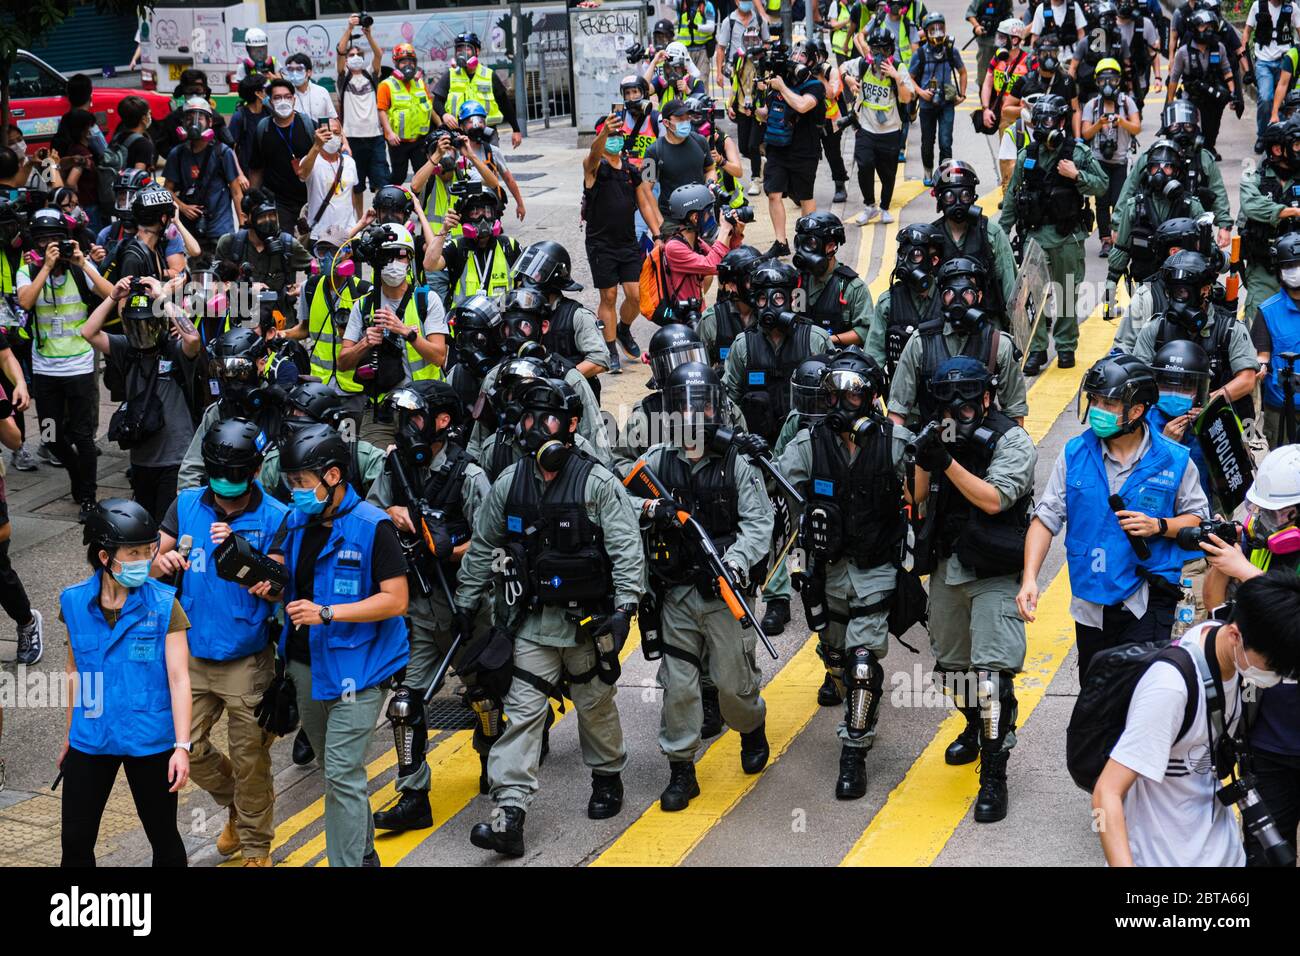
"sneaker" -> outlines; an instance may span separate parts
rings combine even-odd
[[[27,625],[19,626],[17,630],[17,650],[16,663],[31,666],[37,664],[43,656],[43,619],[40,611],[33,607],[32,611],[33,619]]]
[[[926,170],[923,179],[923,185],[926,187],[933,187],[934,183],[934,178],[932,170]]]
[[[47,444],[41,444],[36,453],[36,457],[40,461],[55,467],[62,467],[62,462],[58,459],[51,446]]]
[[[900,149],[898,156],[898,163],[906,163],[906,157],[905,150]]]
[[[761,194],[762,190],[761,183],[757,180],[753,180],[749,186],[747,191],[747,195],[752,196],[757,196]]]
[[[850,220],[850,222],[859,226],[864,226],[872,221],[881,214],[881,210],[879,206],[872,205],[866,207]]]
[[[1107,237],[1101,241],[1101,246],[1098,255],[1101,258],[1107,258],[1114,244],[1113,238]]]
[[[24,446],[17,451],[13,452],[11,456],[12,465],[16,470],[28,472],[37,470],[38,464],[36,457]]]
[[[611,374],[622,374],[621,362],[617,345],[615,342],[607,342],[607,350],[609,359],[608,372]]]
[[[768,257],[780,257],[790,255],[790,249],[787,243],[776,239],[768,249],[765,255]]]
[[[633,335],[629,325],[619,320],[616,327],[616,336],[618,343],[629,358],[636,360],[641,358],[642,352]]]
[[[847,195],[844,182],[835,182],[835,189],[831,203],[843,203],[847,202]]]
[[[886,224],[892,224],[895,220],[891,213],[887,209],[881,210],[881,223]]]

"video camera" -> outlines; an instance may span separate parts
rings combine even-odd
[[[272,328],[282,331],[286,328],[287,296],[283,291],[271,289],[264,289],[258,292],[258,326],[260,331],[264,332]]]
[[[482,181],[466,178],[452,183],[448,188],[448,192],[453,198],[453,209],[459,217],[471,198],[475,198],[483,196],[485,192]]]
[[[353,243],[354,255],[377,270],[387,263],[389,256],[382,246],[385,239],[385,231],[382,224],[375,224],[367,227],[358,234]]]
[[[1176,540],[1179,547],[1185,550],[1198,550],[1201,543],[1208,543],[1211,535],[1216,536],[1226,543],[1233,544],[1239,540],[1239,526],[1234,522],[1226,520],[1202,520],[1199,525],[1180,529],[1177,533]]]
[[[635,42],[625,49],[625,53],[628,64],[633,65],[642,62],[650,57],[650,54],[644,46],[639,42]]]
[[[772,41],[762,46],[759,53],[754,59],[756,69],[760,79],[765,80],[775,76],[779,76],[788,81],[797,65],[791,58],[791,50],[789,44],[778,41]]]

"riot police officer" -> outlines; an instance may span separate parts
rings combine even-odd
[[[1080,102],[1085,102],[1097,93],[1098,88],[1095,76],[1098,64],[1103,60],[1110,58],[1120,61],[1127,76],[1132,74],[1130,44],[1124,41],[1118,25],[1118,9],[1113,0],[1101,0],[1096,7],[1097,24],[1089,30],[1088,35],[1077,41],[1070,65],[1070,72],[1076,81]]]
[[[1279,280],[1273,271],[1269,248],[1279,235],[1300,228],[1300,160],[1300,120],[1293,118],[1285,123],[1268,125],[1261,139],[1265,158],[1255,169],[1246,171],[1242,176],[1238,225],[1242,241],[1242,254],[1247,264],[1245,279],[1247,298],[1244,319],[1250,324],[1261,304],[1279,291]]]
[[[1200,112],[1205,145],[1218,161],[1221,157],[1216,148],[1223,112],[1231,100],[1239,118],[1244,111],[1244,100],[1236,91],[1237,80],[1226,48],[1218,35],[1218,15],[1208,10],[1196,10],[1190,17],[1191,34],[1189,41],[1173,55],[1166,102],[1174,101],[1181,78],[1183,93]],[[1266,117],[1271,107],[1270,103],[1259,107]]]
[[[1121,276],[1127,275],[1131,283],[1140,283],[1150,278],[1162,265],[1154,250],[1154,235],[1159,224],[1170,219],[1197,218],[1204,212],[1199,199],[1187,189],[1187,163],[1176,145],[1170,141],[1157,141],[1147,153],[1146,165],[1140,173],[1141,183],[1132,196],[1117,208],[1114,236],[1115,242],[1108,255],[1108,284],[1117,283]]]
[[[387,706],[397,742],[398,770],[395,786],[400,798],[394,806],[373,814],[376,829],[400,831],[432,827],[429,798],[430,775],[424,752],[428,737],[422,700],[430,681],[455,638],[453,612],[441,583],[454,590],[457,564],[468,547],[476,511],[491,488],[484,473],[449,436],[463,423],[464,408],[451,385],[442,381],[418,382],[390,393],[386,400],[393,407],[396,426],[394,447],[389,451],[385,470],[372,486],[367,500],[387,513],[408,551],[410,658],[404,678]],[[482,763],[481,792],[486,792],[486,755],[499,732],[500,712],[491,700],[471,687],[470,703],[478,718],[472,741]],[[412,523],[413,510],[423,527]],[[408,490],[416,500],[405,498]]]
[[[473,845],[518,858],[524,854],[523,830],[526,812],[538,789],[536,773],[549,697],[560,698],[565,681],[577,711],[585,761],[592,769],[592,795],[587,808],[590,819],[606,819],[622,809],[621,772],[627,761],[615,699],[618,657],[642,592],[644,562],[634,509],[618,478],[572,445],[581,412],[577,393],[562,380],[544,379],[531,383],[520,396],[519,433],[528,457],[507,468],[494,483],[475,521],[475,533],[461,566],[455,604],[461,620],[471,617],[485,597],[504,553],[504,581],[510,603],[501,624],[513,632],[513,677],[503,705],[511,720],[490,753],[487,770],[495,810],[492,821],[475,825],[470,836]]]
[[[1151,246],[1155,257],[1162,264],[1176,252],[1187,250],[1200,252],[1209,263],[1227,264],[1222,253],[1215,244],[1212,223],[1204,215],[1198,219],[1182,217],[1165,220],[1158,225],[1151,240]],[[1114,342],[1114,348],[1131,353],[1141,331],[1154,317],[1165,314],[1170,305],[1168,292],[1158,270],[1146,280],[1136,285],[1125,308]],[[1216,303],[1216,308],[1229,311],[1228,319],[1235,320],[1235,304]]]
[[[868,334],[874,308],[866,283],[850,266],[837,260],[836,254],[846,241],[844,226],[838,217],[831,213],[818,211],[798,218],[795,229],[793,265],[800,270],[799,285],[806,295],[807,318],[830,334],[830,348],[840,348],[850,345],[863,345]]]
[[[986,309],[1000,316],[1004,315],[1015,285],[1016,270],[1014,257],[1007,234],[1000,225],[984,215],[977,205],[979,178],[970,164],[959,159],[939,166],[932,191],[941,217],[932,223],[942,242],[941,261],[946,262],[959,256],[972,259],[984,266],[988,274]]]
[[[766,706],[760,694],[761,676],[754,658],[756,639],[752,628],[744,630],[718,592],[715,576],[676,516],[681,509],[691,513],[742,587],[767,554],[773,529],[772,510],[758,474],[734,442],[718,450],[710,440],[719,426],[728,424],[723,391],[717,372],[700,360],[677,365],[665,378],[663,403],[674,421],[669,441],[650,446],[633,467],[646,466],[661,481],[664,497],[631,499],[647,524],[647,566],[660,620],[661,662],[657,679],[665,690],[659,742],[670,768],[670,781],[660,797],[660,808],[668,813],[683,810],[700,791],[694,763],[702,748],[704,712],[702,694],[706,660],[723,720],[741,734],[740,763],[745,774],[759,773],[770,756],[765,731]]]
[[[604,337],[595,314],[575,299],[565,296],[565,292],[580,291],[583,287],[571,278],[571,265],[569,253],[561,244],[550,240],[534,243],[522,251],[513,268],[512,275],[517,284],[537,289],[545,295],[548,312],[541,340],[548,350],[566,359],[587,379],[596,398],[600,396],[599,373],[609,370],[610,360]]]
[[[1017,421],[1028,413],[1026,383],[1016,358],[1016,348],[1010,336],[998,330],[995,317],[984,311],[984,269],[973,260],[961,257],[944,263],[938,271],[935,313],[918,328],[903,348],[891,384],[888,403],[890,416],[897,424],[931,421],[939,409],[928,386],[940,364],[951,356],[964,355],[984,363],[993,377],[998,409]]]
[[[1078,335],[1076,303],[1078,278],[1084,274],[1083,241],[1092,229],[1093,215],[1086,198],[1105,194],[1109,180],[1092,151],[1084,144],[1073,139],[1067,127],[1071,113],[1070,105],[1058,95],[1046,95],[1035,103],[1031,114],[1032,142],[1020,150],[999,221],[1005,231],[1014,228],[1020,245],[1033,237],[1045,252],[1051,280],[1055,285],[1056,316],[1050,318],[1044,315],[1037,325],[1024,368],[1025,375],[1038,375],[1046,365],[1049,328],[1056,342],[1059,366],[1073,368]]]
[[[752,246],[741,245],[725,253],[717,267],[718,291],[715,303],[704,311],[696,330],[706,349],[709,363],[717,370],[721,371],[735,338],[753,323],[752,295],[748,285],[750,273],[763,254]]]
[[[925,430],[915,443],[916,496],[927,503],[926,522],[936,529],[931,559],[929,627],[936,679],[966,717],[966,727],[945,751],[945,762],[956,766],[980,760],[980,789],[973,812],[976,822],[1000,821],[1007,813],[1006,765],[1015,740],[1016,704],[1013,681],[1022,668],[1027,647],[1024,621],[1005,612],[1017,591],[1037,459],[1034,443],[1024,430],[994,406],[992,383],[986,367],[976,359],[958,356],[941,363],[930,386],[940,407],[943,424]]]
[[[707,353],[698,333],[689,326],[678,323],[670,323],[659,328],[651,338],[648,355],[651,370],[650,393],[637,401],[620,428],[618,441],[612,452],[621,476],[626,477],[638,459],[654,446],[668,441],[670,437],[666,430],[665,386],[670,373],[681,364],[707,362]]]
[[[454,365],[445,373],[445,379],[453,388],[469,414],[473,415],[473,408],[481,390],[483,378],[503,357],[502,337],[500,333],[501,317],[495,301],[481,291],[458,302],[449,311],[451,325],[456,330],[453,342]],[[461,436],[460,441],[463,445],[466,436]]]
[[[872,324],[864,350],[884,371],[886,383],[891,382],[905,346],[912,334],[930,317],[937,298],[934,294],[936,275],[942,260],[943,240],[937,228],[930,224],[915,224],[902,227],[897,234],[898,252],[889,287],[877,301]]]
[[[865,756],[873,743],[885,676],[880,661],[888,651],[888,614],[896,581],[899,547],[907,530],[903,510],[903,452],[911,432],[881,417],[874,406],[884,387],[879,367],[858,348],[850,347],[831,356],[823,383],[829,411],[820,423],[797,434],[783,450],[778,463],[781,472],[806,496],[800,528],[800,540],[807,557],[801,587],[808,626],[820,636],[818,649],[837,694],[844,698],[845,714],[837,732],[842,744],[835,793],[838,799],[860,799],[866,792]]]

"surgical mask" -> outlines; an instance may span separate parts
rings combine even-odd
[[[612,155],[621,153],[624,147],[624,137],[620,136],[611,136],[606,139],[605,146],[605,151]]]
[[[116,572],[112,572],[114,579],[122,586],[129,589],[140,587],[150,577],[151,559],[141,559],[136,561],[120,562],[121,570]]]
[[[687,120],[674,124],[674,133],[680,137],[685,138],[689,136],[693,129],[691,121]]]
[[[291,504],[293,508],[307,515],[315,515],[321,513],[324,509],[326,502],[316,497],[316,489],[293,488],[291,494]]]
[[[1109,438],[1119,433],[1120,429],[1118,416],[1114,413],[1096,407],[1089,409],[1088,416],[1089,428],[1100,438]]]
[[[1194,406],[1191,396],[1173,393],[1161,393],[1156,406],[1165,414],[1171,418],[1176,418],[1185,414]]]
[[[286,69],[283,74],[284,78],[296,86],[302,84],[306,79],[306,71],[303,69],[294,70]]]
[[[359,71],[363,68],[365,62],[363,57],[359,56],[351,56],[347,58],[346,64],[349,69]]]
[[[25,156],[27,149],[26,141],[21,139],[12,144],[10,148],[12,149],[21,160]]]
[[[752,0],[739,0],[738,6],[741,11],[747,13],[753,11],[753,5]]]
[[[292,100],[276,100],[273,104],[273,109],[276,115],[282,118],[286,118],[292,115],[294,111],[295,105]]]
[[[1276,685],[1281,682],[1281,676],[1275,672],[1253,666],[1247,658],[1244,664],[1238,659],[1237,648],[1234,648],[1233,655],[1234,663],[1242,680],[1252,684],[1261,689],[1267,689]]]
[[[332,137],[323,144],[322,148],[325,153],[332,155],[337,154],[341,148],[341,139],[337,137]]]
[[[235,481],[213,476],[210,480],[210,486],[214,495],[226,499],[236,499],[246,493],[249,487],[249,480]]]
[[[1284,267],[1280,270],[1280,275],[1281,283],[1287,287],[1293,289],[1300,288],[1300,265]]]
[[[407,278],[408,268],[406,263],[398,260],[395,260],[385,265],[381,271],[381,276],[384,283],[390,286],[396,286],[401,284]]]

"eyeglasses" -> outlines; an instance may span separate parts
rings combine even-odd
[[[292,102],[294,98],[293,94],[283,95],[273,95],[271,97],[271,102]]]

